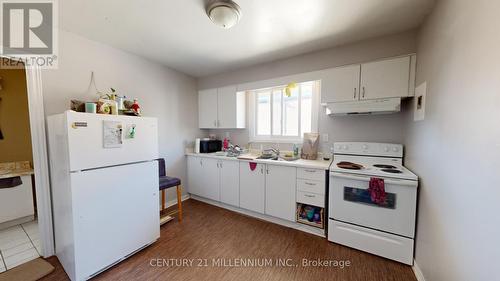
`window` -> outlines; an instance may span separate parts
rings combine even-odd
[[[275,87],[250,91],[251,102],[250,105],[250,131],[252,141],[300,141],[304,133],[313,132],[317,130],[318,98],[318,88],[319,81],[310,81],[296,84],[287,95],[286,86]]]

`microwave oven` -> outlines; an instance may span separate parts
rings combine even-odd
[[[222,150],[222,141],[220,140],[200,140],[200,153],[210,153],[217,152]]]

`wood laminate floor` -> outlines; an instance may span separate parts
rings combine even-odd
[[[397,281],[416,280],[411,267],[369,254],[332,243],[320,237],[239,214],[198,201],[191,199],[184,203],[184,221],[180,224],[176,219],[161,227],[161,238],[154,244],[94,278],[94,280],[264,280],[321,280],[342,281],[392,280]],[[56,267],[55,271],[41,280],[69,280],[57,258],[53,257],[47,260]],[[310,261],[331,261],[329,266],[303,266],[303,259]],[[253,262],[255,266],[236,266],[238,262]],[[344,267],[335,263],[344,261]],[[277,260],[282,261],[283,265],[277,265]]]

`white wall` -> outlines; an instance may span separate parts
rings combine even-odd
[[[411,30],[406,32],[363,41],[357,43],[340,46],[321,51],[298,56],[287,59],[258,65],[217,75],[200,78],[198,82],[199,89],[203,89],[262,80],[325,69],[348,64],[352,64],[370,61],[381,58],[402,55],[416,52],[416,31]],[[318,106],[319,113],[319,132],[329,134],[329,143],[321,143],[321,148],[326,149],[336,141],[364,141],[398,143],[403,143],[403,127],[404,119],[401,114],[397,114],[374,116],[358,116],[328,117],[321,106]],[[246,145],[248,141],[248,130],[211,130],[210,133],[214,133],[223,138],[226,132],[230,132],[230,138],[240,145]],[[280,149],[291,149],[291,145],[280,145]]]
[[[159,130],[159,146],[160,156],[166,158],[169,175],[180,177],[185,183],[186,177],[186,167],[184,153],[184,141],[191,141],[200,134],[197,122],[197,98],[196,79],[158,64],[100,43],[92,41],[72,33],[60,31],[59,36],[59,70],[44,70],[42,76],[45,112],[49,115],[63,112],[69,108],[70,99],[94,100],[96,97],[94,88],[89,89],[90,75],[93,70],[99,90],[107,90],[111,87],[115,88],[119,94],[138,98],[143,111],[144,115],[158,118]],[[174,191],[168,195],[168,200],[175,199]]]
[[[416,247],[416,260],[427,281],[467,280],[499,280],[498,265],[500,258],[500,203],[500,127],[498,123],[500,119],[500,16],[500,1],[482,0],[437,0],[437,6],[421,30],[418,41],[418,57],[417,84],[427,80],[426,120],[414,123],[410,112],[406,125],[408,129],[406,141],[406,165],[421,177]]]

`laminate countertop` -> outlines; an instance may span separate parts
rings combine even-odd
[[[232,157],[216,155],[216,153],[186,153],[187,156],[218,159],[222,160],[251,162],[267,164],[289,166],[303,168],[317,169],[328,170],[332,161],[330,160],[327,161],[322,159],[313,160],[299,159],[291,161],[281,160],[257,159],[260,155],[252,154],[243,154],[238,157]]]
[[[30,164],[29,161],[21,161],[17,162],[14,162],[0,163],[0,179],[16,177],[21,176],[25,176],[34,174],[34,170],[32,169]]]

